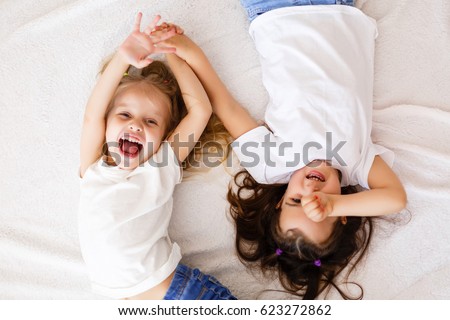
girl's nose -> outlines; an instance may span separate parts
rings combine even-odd
[[[129,125],[129,129],[133,131],[139,132],[142,131],[141,125],[140,127],[137,123],[132,122],[134,123],[130,123]]]

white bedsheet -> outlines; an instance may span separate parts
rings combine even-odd
[[[267,97],[262,85],[258,59],[247,31],[248,23],[238,0],[217,1],[203,0],[128,1],[46,0],[3,0],[0,4],[0,130],[1,135],[0,196],[0,299],[82,299],[101,298],[92,294],[78,244],[77,227],[79,140],[84,107],[104,57],[112,53],[128,33],[138,9],[145,13],[144,22],[149,22],[154,14],[159,13],[166,19],[178,23],[204,50],[230,90],[255,118],[262,118]],[[396,223],[382,223],[375,236],[367,257],[350,279],[363,286],[366,299],[450,299],[450,181],[450,35],[450,2],[446,0],[415,1],[367,0],[357,2],[357,6],[378,21],[379,33],[376,49],[373,140],[397,153],[394,168],[404,183],[409,197],[407,210],[399,215]],[[179,185],[175,193],[174,212],[170,232],[182,249],[184,262],[216,276],[241,299],[280,298],[278,293],[261,291],[276,287],[276,281],[249,274],[234,255],[234,229],[227,212],[226,189],[231,176],[220,167],[206,174],[197,175]],[[339,297],[333,291],[329,297]]]

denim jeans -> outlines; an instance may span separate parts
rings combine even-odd
[[[233,296],[228,289],[221,284],[218,280],[211,276],[203,273],[197,269],[192,269],[180,263],[177,267],[174,277],[166,294],[163,300],[236,300],[236,297]]]
[[[337,5],[335,4],[349,5],[354,6],[354,0],[239,0],[247,12],[248,18],[251,21],[259,15],[274,9],[285,7],[293,6],[312,5]]]

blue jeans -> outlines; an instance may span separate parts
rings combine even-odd
[[[227,288],[222,285],[218,280],[211,276],[204,274],[197,269],[192,269],[182,264],[178,264],[174,277],[166,294],[163,300],[238,300],[230,292]]]
[[[247,12],[248,18],[251,21],[259,15],[274,9],[285,7],[293,6],[312,5],[334,5],[338,4],[349,5],[354,6],[354,0],[239,0]]]

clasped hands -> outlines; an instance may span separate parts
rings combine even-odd
[[[141,30],[142,13],[140,11],[136,16],[132,32],[128,36],[121,45],[118,50],[127,63],[139,69],[146,67],[153,61],[149,56],[153,54],[164,53],[176,53],[175,47],[165,46],[165,41],[177,34],[183,34],[184,31],[176,25],[165,22],[159,25],[158,24],[161,18],[158,14],[149,25],[142,31]]]

